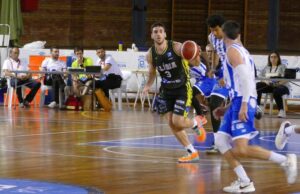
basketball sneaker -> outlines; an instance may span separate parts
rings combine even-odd
[[[287,154],[287,161],[280,165],[283,166],[286,173],[287,179],[288,184],[294,184],[296,181],[298,173],[297,168],[297,156],[294,154]]]
[[[233,182],[228,186],[223,188],[224,193],[225,192],[232,193],[245,193],[254,192],[255,190],[254,184],[253,181],[249,182],[250,183],[245,183],[243,182],[239,179]]]
[[[196,135],[196,140],[200,142],[204,142],[206,139],[206,132],[203,126],[204,125],[207,123],[207,119],[203,116],[196,116],[195,119],[197,123],[197,127],[192,129],[195,131]]]
[[[278,150],[282,150],[285,146],[287,142],[289,137],[285,132],[285,128],[289,127],[290,125],[291,127],[291,123],[288,121],[284,121],[286,122],[282,122],[279,129],[275,139],[275,143],[276,147]]]
[[[178,159],[178,163],[189,163],[198,162],[200,160],[199,155],[199,153],[198,152],[194,152],[194,153],[189,154]]]

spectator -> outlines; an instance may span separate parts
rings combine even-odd
[[[97,62],[97,65],[101,65],[104,76],[102,79],[96,81],[95,83],[95,87],[97,88],[101,88],[104,92],[106,97],[109,97],[109,89],[113,89],[118,88],[121,86],[122,78],[122,73],[116,62],[111,56],[107,56],[104,48],[103,47],[99,47],[96,51],[96,53],[99,58]]]
[[[282,118],[286,117],[286,114],[283,108],[283,103],[282,96],[286,94],[289,94],[289,87],[288,82],[284,81],[261,81],[256,84],[257,91],[258,95],[257,100],[258,105],[261,105],[260,104],[262,93],[272,93],[279,111],[278,116]],[[268,57],[268,63],[266,67],[262,70],[260,77],[265,78],[275,78],[284,77],[285,66],[281,63],[281,59],[279,53],[275,51],[271,53]]]
[[[88,90],[86,89],[84,90],[85,86],[86,87],[88,88],[92,83],[92,79],[90,75],[82,74],[78,74],[80,75],[74,75],[72,76],[73,82],[73,88],[75,95],[75,96],[79,97],[82,95],[84,95],[83,90],[86,91]],[[74,49],[74,52],[77,58],[72,64],[72,68],[84,68],[87,66],[91,66],[93,65],[93,61],[91,58],[87,57],[83,57],[83,48],[78,48],[78,47]]]
[[[10,57],[4,61],[3,66],[3,71],[4,75],[11,78],[11,83],[12,87],[15,87],[16,82],[17,84],[17,95],[20,105],[20,107],[24,108],[25,107],[29,107],[29,104],[34,98],[41,85],[40,82],[38,82],[32,79],[32,75],[29,73],[19,73],[17,74],[10,71],[17,71],[15,70],[24,71],[28,71],[29,69],[27,65],[22,62],[19,58],[20,51],[19,48],[15,47],[10,50]],[[24,99],[22,93],[22,87],[20,86],[25,86],[31,89],[29,93],[28,94]]]
[[[65,79],[67,75],[55,74],[51,74],[49,75],[45,75],[44,84],[53,87],[54,95],[54,101],[53,101],[47,106],[50,108],[55,108],[59,103],[59,90],[63,93],[66,86],[64,79]],[[42,63],[42,70],[45,71],[54,72],[52,71],[65,72],[66,70],[66,63],[63,61],[59,60],[59,50],[57,47],[53,47],[50,49],[51,57],[45,59]]]

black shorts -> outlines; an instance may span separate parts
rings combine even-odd
[[[177,115],[181,115],[182,116],[187,117],[192,101],[192,88],[190,83],[185,83],[187,84],[179,88],[173,89],[162,89],[162,97],[166,102],[166,108],[167,108],[166,112],[172,112]]]

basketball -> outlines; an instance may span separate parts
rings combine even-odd
[[[198,55],[199,55],[199,46],[194,41],[189,40],[185,41],[182,45],[181,50],[181,55],[184,59],[188,60],[192,60],[193,59]]]

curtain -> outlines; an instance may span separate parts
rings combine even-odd
[[[22,35],[23,31],[23,22],[22,17],[20,0],[0,0],[0,23],[3,24],[9,24],[10,26],[11,34],[10,39],[14,45],[18,44],[20,36]]]

